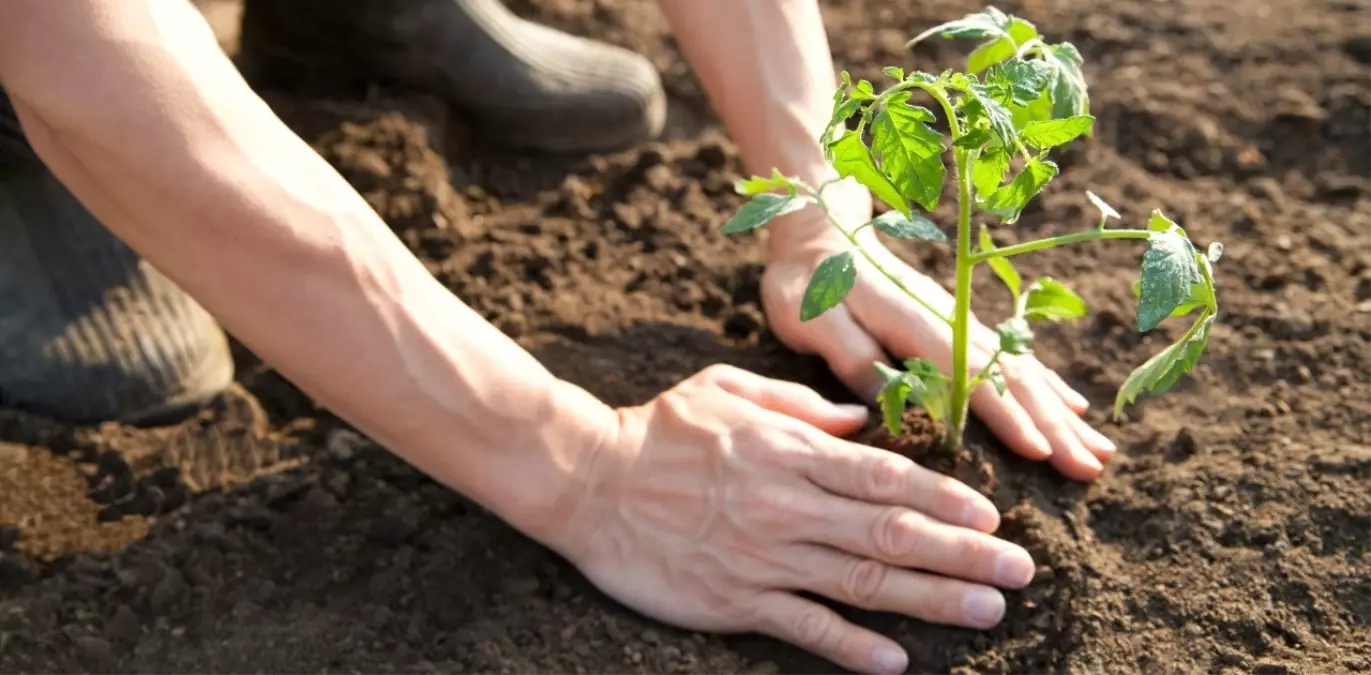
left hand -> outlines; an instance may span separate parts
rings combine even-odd
[[[798,318],[803,295],[814,269],[825,258],[853,247],[849,241],[831,227],[816,206],[788,215],[782,227],[773,231],[768,265],[762,281],[762,299],[771,329],[789,348],[823,357],[837,377],[866,401],[873,401],[882,386],[872,362],[890,363],[887,352],[902,360],[921,357],[931,360],[945,373],[952,373],[952,327],[917,304],[859,255],[857,282],[842,304],[805,323]],[[1069,478],[1087,481],[1098,477],[1117,446],[1080,418],[1089,402],[1033,356],[1003,356],[999,359],[1007,387],[1003,397],[987,382],[971,394],[970,409],[1010,448],[1028,459],[1047,460]],[[869,227],[859,235],[864,248],[885,268],[931,305],[950,316],[955,297],[934,280],[909,267],[880,242]],[[998,334],[973,317],[969,361],[974,373],[986,364],[999,343]],[[861,199],[833,200],[834,185],[825,195],[843,227],[853,228],[870,218],[870,201]]]

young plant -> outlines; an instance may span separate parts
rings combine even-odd
[[[1113,405],[1116,418],[1143,393],[1162,394],[1194,366],[1202,352],[1218,310],[1211,266],[1223,251],[1219,242],[1200,253],[1182,228],[1156,209],[1144,228],[1128,229],[1107,227],[1120,214],[1093,193],[1086,194],[1101,214],[1093,229],[997,248],[985,223],[972,235],[975,212],[1006,227],[1015,224],[1026,206],[1059,172],[1049,153],[1093,131],[1081,53],[1070,43],[1048,44],[1030,22],[990,8],[932,28],[909,41],[909,48],[930,37],[984,40],[970,55],[965,72],[907,73],[895,66],[883,70],[895,82],[880,92],[866,79],[854,83],[846,71],[833,100],[833,117],[819,140],[838,177],[855,179],[893,209],[851,230],[832,217],[822,195],[827,183],[816,188],[778,171],[738,181],[737,192],[751,198],[721,229],[729,235],[754,231],[777,217],[815,203],[853,246],[820,262],[809,281],[800,312],[802,320],[809,321],[841,303],[855,283],[858,255],[923,307],[950,325],[953,332],[953,367],[950,378],[926,359],[907,359],[903,371],[875,364],[885,384],[877,399],[887,428],[897,435],[905,405],[918,404],[945,427],[945,447],[955,452],[963,436],[971,391],[989,381],[1003,396],[1005,385],[998,362],[1005,355],[1028,355],[1033,337],[1031,322],[1071,321],[1087,314],[1086,302],[1059,281],[1045,276],[1025,285],[1010,258],[1055,247],[1103,239],[1129,239],[1147,242],[1135,288],[1137,330],[1147,333],[1168,318],[1198,314],[1182,338],[1141,365],[1124,382]],[[950,147],[957,198],[955,305],[950,317],[920,298],[863,247],[856,233],[868,226],[888,236],[946,244],[948,237],[923,214],[937,209],[949,171],[944,156]],[[999,347],[988,363],[973,374],[968,360],[973,270],[983,262],[1004,282],[1013,298],[1013,314],[998,324]],[[937,114],[912,102],[915,94],[925,95],[941,110],[948,135],[935,128]]]

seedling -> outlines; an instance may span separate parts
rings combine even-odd
[[[751,198],[721,229],[728,234],[750,233],[780,216],[815,204],[853,246],[820,262],[809,281],[800,312],[802,321],[812,320],[841,303],[856,282],[858,255],[936,317],[948,323],[953,330],[953,366],[950,378],[927,359],[906,359],[903,370],[875,364],[885,383],[877,398],[885,426],[896,435],[907,403],[919,405],[945,426],[944,446],[952,452],[960,446],[971,392],[988,381],[1002,396],[1006,388],[999,363],[1004,356],[1029,354],[1033,337],[1032,322],[1072,321],[1087,314],[1085,300],[1054,278],[1043,277],[1025,285],[1011,257],[1070,244],[1109,239],[1145,241],[1140,278],[1134,286],[1137,330],[1146,333],[1168,318],[1198,314],[1184,336],[1137,368],[1116,393],[1114,417],[1144,393],[1163,394],[1193,367],[1203,351],[1218,309],[1211,267],[1223,250],[1217,241],[1200,253],[1182,228],[1156,209],[1143,229],[1109,228],[1121,214],[1093,193],[1086,194],[1101,215],[1092,229],[997,248],[987,224],[973,237],[974,212],[1005,227],[1015,224],[1026,207],[1059,173],[1048,153],[1093,131],[1081,53],[1070,43],[1047,44],[1032,23],[990,8],[932,28],[909,41],[910,48],[931,37],[984,40],[968,57],[966,70],[907,74],[893,65],[883,70],[895,83],[882,91],[845,73],[833,100],[832,118],[819,140],[840,179],[855,179],[892,210],[852,229],[834,219],[822,194],[829,182],[816,188],[778,171],[737,182],[736,191]],[[946,244],[949,238],[924,213],[938,208],[948,171],[944,156],[950,147],[957,190],[955,306],[950,317],[916,295],[864,248],[856,234],[868,226],[887,236]],[[991,359],[974,374],[968,360],[973,270],[984,262],[1012,294],[1014,313],[996,326],[1000,344]],[[915,93],[925,94],[941,109],[948,136],[934,128],[938,116],[911,101]]]

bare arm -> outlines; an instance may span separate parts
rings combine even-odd
[[[565,525],[568,501],[580,498],[591,448],[616,427],[616,413],[585,392],[552,376],[532,357],[437,283],[355,191],[307,145],[286,128],[240,78],[191,4],[164,0],[13,0],[0,27],[0,73],[33,146],[53,171],[104,224],[202,303],[229,331],[323,404],[437,479],[483,503],[537,538]]]
[[[747,172],[768,175],[774,167],[816,186],[836,176],[817,141],[830,119],[833,95],[838,83],[818,3],[813,0],[658,0],[685,54],[732,138],[736,141]],[[812,217],[795,217],[767,229],[785,234],[784,239],[821,232],[828,224]],[[840,202],[854,210],[870,209],[870,197],[862,186],[849,182],[829,188],[833,195],[843,188]]]

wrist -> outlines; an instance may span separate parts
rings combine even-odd
[[[782,260],[805,254],[812,249],[831,247],[835,241],[846,242],[846,237],[837,227],[850,232],[870,219],[873,207],[872,199],[867,189],[851,179],[830,183],[823,191],[823,199],[828,211],[816,204],[809,204],[805,208],[776,218],[767,228],[769,235],[767,242],[769,260]]]
[[[610,463],[621,426],[619,413],[583,389],[569,382],[554,378],[530,409],[536,412],[521,429],[511,433],[509,450],[486,482],[487,503],[492,512],[526,535],[564,556],[575,559],[598,518],[593,512],[598,506],[597,493],[601,492],[605,464]]]

